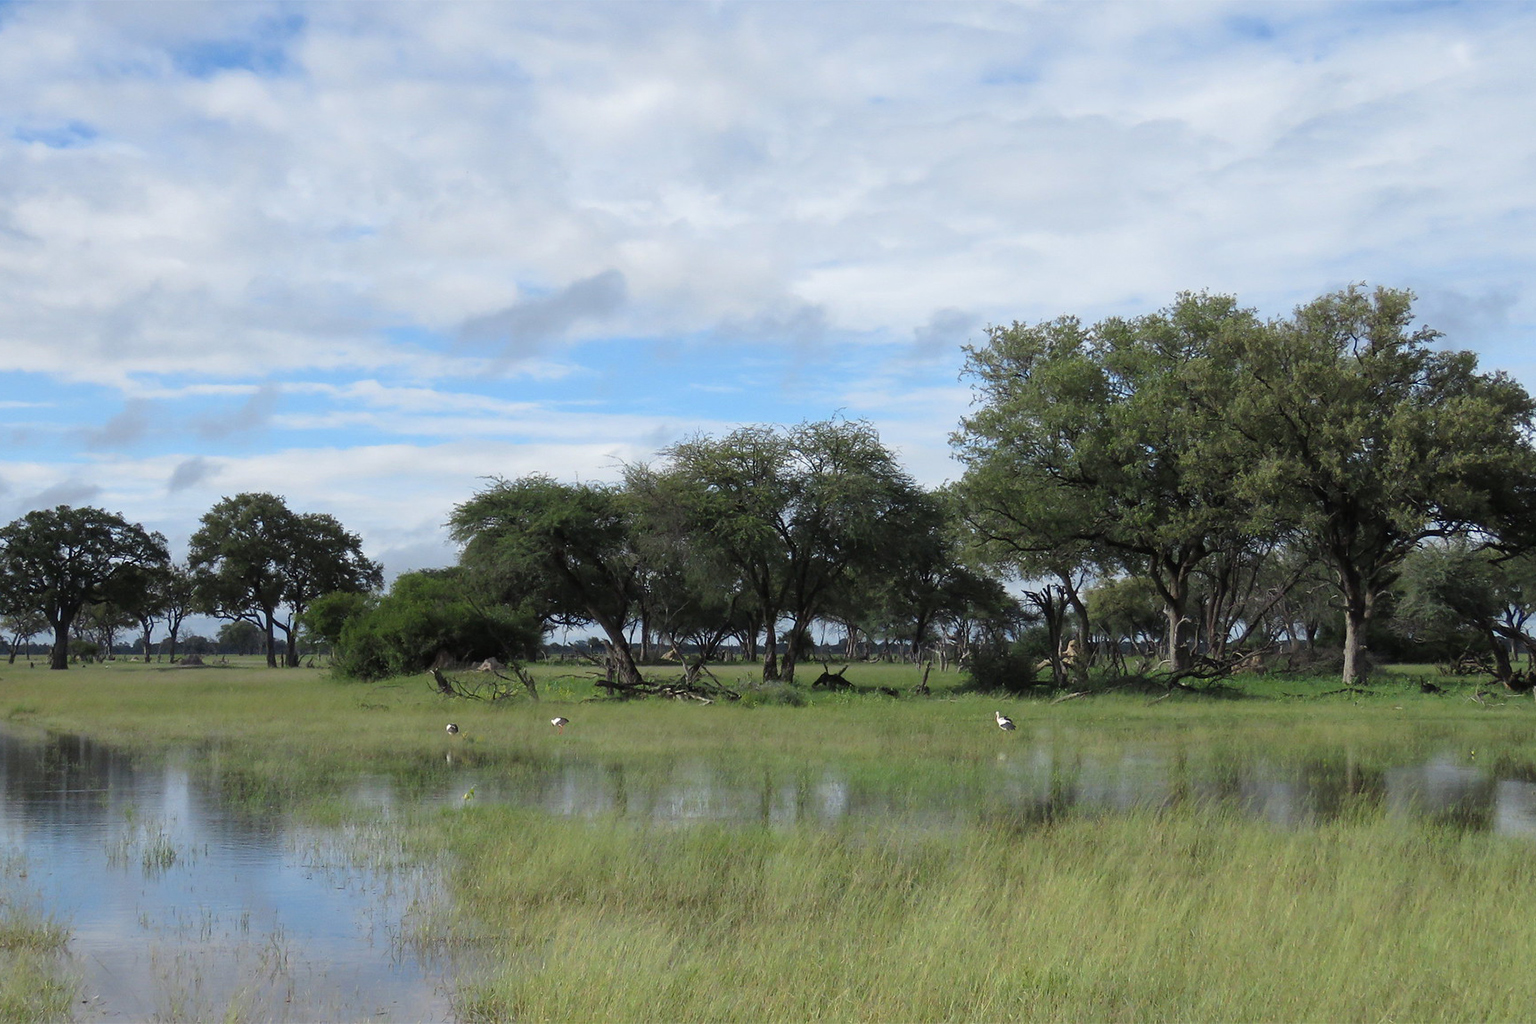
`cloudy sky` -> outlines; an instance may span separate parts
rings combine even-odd
[[[337,514],[393,572],[452,560],[441,523],[488,476],[545,472],[563,479],[602,479],[689,433],[841,415],[870,418],[925,484],[956,476],[945,438],[969,403],[960,348],[990,323],[1153,311],[1183,289],[1228,292],[1269,316],[1354,281],[1414,288],[1423,320],[1535,387],[1536,6],[1516,3],[1025,3],[0,3],[0,521],[55,503],[100,505],[166,533],[176,550],[219,496],[260,489],[285,494],[296,509]]]

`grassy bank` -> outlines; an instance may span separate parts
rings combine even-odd
[[[466,1019],[642,1020],[1521,1019],[1536,1015],[1536,980],[1528,979],[1535,858],[1529,842],[1387,814],[1380,781],[1391,768],[1435,756],[1458,771],[1494,767],[1502,778],[1536,781],[1536,701],[1473,697],[1475,686],[1439,679],[1451,692],[1425,694],[1414,673],[1383,676],[1365,693],[1338,693],[1334,680],[1252,679],[1217,696],[1119,691],[1056,703],[962,693],[935,672],[932,698],[885,697],[878,686],[909,690],[917,675],[909,666],[854,666],[847,675],[866,692],[771,694],[740,704],[596,701],[591,678],[540,665],[541,702],[476,703],[439,697],[423,678],[374,685],[333,681],[322,672],[241,666],[183,670],[121,663],[62,672],[0,668],[0,716],[12,729],[85,735],[155,758],[178,750],[201,781],[252,813],[351,823],[419,863],[448,862],[450,903],[411,925],[422,948],[460,953],[467,972],[454,1005]],[[726,780],[800,772],[812,786],[830,764],[845,787],[974,803],[957,827],[864,817],[829,827],[647,824],[644,816],[576,820],[454,797],[451,812],[404,800],[384,830],[344,796],[360,776],[385,776],[402,795],[439,793],[468,777],[487,787],[571,765],[623,766],[635,791],[693,762],[717,766]],[[1009,764],[1049,762],[1069,790],[1084,766],[1130,763],[1151,750],[1193,780],[1212,779],[1260,751],[1297,774],[1347,761],[1353,786],[1312,826],[1288,829],[1184,800],[1121,815],[1030,818],[989,791]],[[47,946],[0,963],[0,991],[42,992]],[[1019,725],[1010,735],[992,724],[999,707]],[[557,714],[572,720],[562,733],[548,723]]]

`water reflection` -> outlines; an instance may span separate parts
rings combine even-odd
[[[395,941],[409,899],[427,878],[363,872],[325,851],[335,838],[293,827],[277,816],[259,818],[231,813],[179,763],[144,769],[114,750],[81,737],[55,736],[39,742],[0,733],[0,844],[26,856],[27,885],[39,891],[43,905],[72,929],[70,948],[84,983],[78,1019],[198,1019],[230,1015],[260,1020],[443,1020],[448,1013],[445,995],[429,967],[418,963]]]
[[[983,820],[1027,824],[1183,806],[1217,807],[1286,827],[1304,827],[1372,811],[1464,829],[1536,836],[1536,788],[1527,766],[1501,766],[1497,773],[1441,753],[1415,763],[1384,767],[1381,755],[1368,759],[1347,751],[1331,756],[1299,757],[1264,751],[1198,751],[1155,742],[1105,755],[1091,755],[1048,741],[1020,744],[991,764],[910,778],[891,773],[867,775],[832,763],[778,769],[699,759],[661,759],[638,763],[567,758],[518,763],[514,770],[486,764],[460,767],[427,798],[445,805],[457,803],[470,785],[477,800],[518,805],[560,816],[615,817],[652,823],[724,822],[757,823],[773,827],[899,822],[905,827],[952,828]]]

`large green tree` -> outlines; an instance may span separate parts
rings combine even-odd
[[[1223,415],[1198,400],[1210,358],[1224,340],[1262,333],[1263,325],[1230,297],[1184,294],[1165,310],[1135,319],[1111,318],[1086,328],[1075,318],[991,328],[986,345],[969,350],[967,373],[977,382],[978,406],[953,439],[959,457],[968,466],[959,488],[988,560],[1013,565],[1020,575],[1048,574],[1070,586],[1073,570],[1096,564],[1147,578],[1160,597],[1166,622],[1167,661],[1175,674],[1190,668],[1194,620],[1191,604],[1195,569],[1235,539],[1270,528],[1254,506],[1237,499],[1230,466],[1243,457],[1246,439],[1230,429]]]
[[[297,665],[296,622],[315,597],[334,591],[366,591],[382,586],[382,569],[362,554],[360,538],[346,531],[333,517],[321,513],[295,514],[281,497],[266,493],[244,493],[219,501],[201,520],[201,526],[191,539],[188,561],[203,609],[225,618],[248,621],[263,631],[268,665],[276,668],[276,632],[281,630],[287,640],[286,662]]]
[[[597,484],[563,484],[540,474],[513,480],[494,480],[490,486],[454,509],[449,524],[452,537],[463,546],[459,564],[487,585],[495,587],[509,605],[528,602],[542,620],[567,623],[590,622],[602,630],[619,684],[631,686],[641,683],[629,635],[639,604],[641,581],[640,563],[633,537],[634,502],[624,488]]]
[[[1351,287],[1299,307],[1292,318],[1263,330],[1225,334],[1203,386],[1205,407],[1249,441],[1248,454],[1228,467],[1237,494],[1255,506],[1275,508],[1295,527],[1303,544],[1330,569],[1345,619],[1343,681],[1352,685],[1363,676],[1366,628],[1409,554],[1426,538],[1478,531],[1526,535],[1536,490],[1536,452],[1531,443],[1532,398],[1504,373],[1481,373],[1473,353],[1437,348],[1439,332],[1414,325],[1411,292]]]
[[[791,681],[812,621],[826,609],[839,587],[857,576],[881,577],[893,572],[922,495],[866,421],[828,420],[787,428],[764,426],[744,427],[720,438],[694,437],[664,450],[666,492],[679,506],[681,528],[690,541],[733,570],[735,586],[749,594],[760,615],[764,639],[763,678]],[[787,619],[788,641],[780,661],[779,627]]]
[[[0,612],[13,616],[37,611],[46,617],[55,634],[50,668],[68,669],[69,630],[84,606],[112,600],[119,588],[139,569],[167,564],[169,558],[164,538],[99,508],[60,506],[53,509],[32,511],[0,530]]]

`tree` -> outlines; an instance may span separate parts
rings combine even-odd
[[[5,580],[0,612],[15,616],[37,611],[45,616],[55,635],[50,667],[57,670],[68,669],[70,627],[84,605],[110,599],[114,585],[133,570],[166,564],[169,559],[164,538],[126,521],[121,516],[91,507],[59,506],[53,509],[32,511],[0,530],[0,579]]]
[[[200,604],[215,615],[248,621],[263,631],[268,666],[277,667],[275,632],[281,629],[287,640],[287,665],[298,665],[294,633],[295,621],[314,598],[332,591],[362,591],[382,586],[382,568],[362,555],[360,538],[348,532],[329,514],[293,514],[281,497],[263,493],[245,493],[219,501],[202,519],[202,527],[192,536],[188,562],[194,577]]]
[[[641,683],[628,634],[640,595],[640,569],[632,532],[634,504],[622,488],[593,484],[563,484],[540,474],[511,481],[500,479],[455,509],[449,521],[452,538],[463,546],[459,564],[489,582],[513,605],[529,598],[541,617],[594,623],[602,631],[619,683],[631,687]]]
[[[1480,374],[1473,353],[1432,348],[1440,333],[1428,328],[1413,329],[1412,294],[1403,290],[1350,288],[1299,307],[1290,322],[1224,336],[1210,376],[1203,383],[1204,406],[1249,440],[1253,456],[1229,464],[1236,493],[1247,502],[1280,510],[1333,575],[1345,619],[1343,682],[1352,686],[1364,675],[1364,639],[1379,598],[1395,583],[1404,561],[1425,538],[1525,528],[1536,490],[1536,453],[1531,444],[1532,401],[1522,387],[1502,373]]]
[[[190,569],[183,562],[171,565],[161,581],[162,588],[160,592],[162,613],[167,631],[167,660],[172,663],[176,662],[179,633],[184,620],[196,609],[196,585]]]
[[[360,594],[379,589],[383,584],[382,566],[363,556],[360,537],[345,530],[334,517],[320,512],[296,515],[291,531],[289,544],[281,565],[284,580],[283,599],[290,611],[289,617],[276,623],[287,639],[287,664],[296,667],[299,663],[296,625],[312,601],[325,594],[342,593]]]
[[[1206,364],[1223,340],[1262,332],[1262,324],[1230,297],[1184,294],[1165,310],[1132,320],[1113,318],[1086,328],[1075,318],[991,328],[986,346],[968,351],[967,373],[977,381],[980,409],[965,419],[953,441],[967,469],[960,486],[971,522],[993,562],[1011,562],[1025,574],[1053,575],[1076,597],[1072,571],[1094,563],[1147,578],[1160,596],[1165,618],[1168,666],[1176,675],[1189,670],[1192,658],[1192,579],[1197,567],[1232,539],[1269,529],[1233,491],[1230,467],[1242,458],[1243,437],[1227,427],[1223,414],[1198,401]],[[1073,605],[1086,617],[1080,598]]]
[[[21,647],[30,645],[30,641],[48,628],[48,621],[42,613],[36,611],[4,616],[0,621],[0,628],[7,638],[7,645],[9,649],[9,663],[13,664]],[[30,652],[28,658],[30,663],[31,657]]]
[[[263,652],[266,648],[266,638],[261,628],[248,620],[237,619],[225,623],[219,628],[216,638],[219,648],[236,655],[249,655]]]
[[[1536,652],[1536,643],[1524,628],[1536,608],[1536,559],[1529,554],[1509,559],[1501,558],[1492,550],[1460,537],[1422,545],[1406,558],[1397,585],[1397,599],[1393,617],[1394,627],[1421,642],[1460,641],[1463,648],[1474,643],[1484,647],[1493,662],[1495,677],[1508,682],[1513,674],[1511,651]]]
[[[784,428],[761,426],[741,428],[720,439],[698,436],[665,450],[665,490],[680,508],[680,526],[690,541],[733,570],[737,586],[751,594],[760,612],[765,639],[763,678],[791,680],[811,623],[831,603],[837,587],[856,575],[884,576],[893,570],[901,542],[921,495],[868,422],[831,420]],[[780,619],[790,622],[782,665],[777,651]]]

